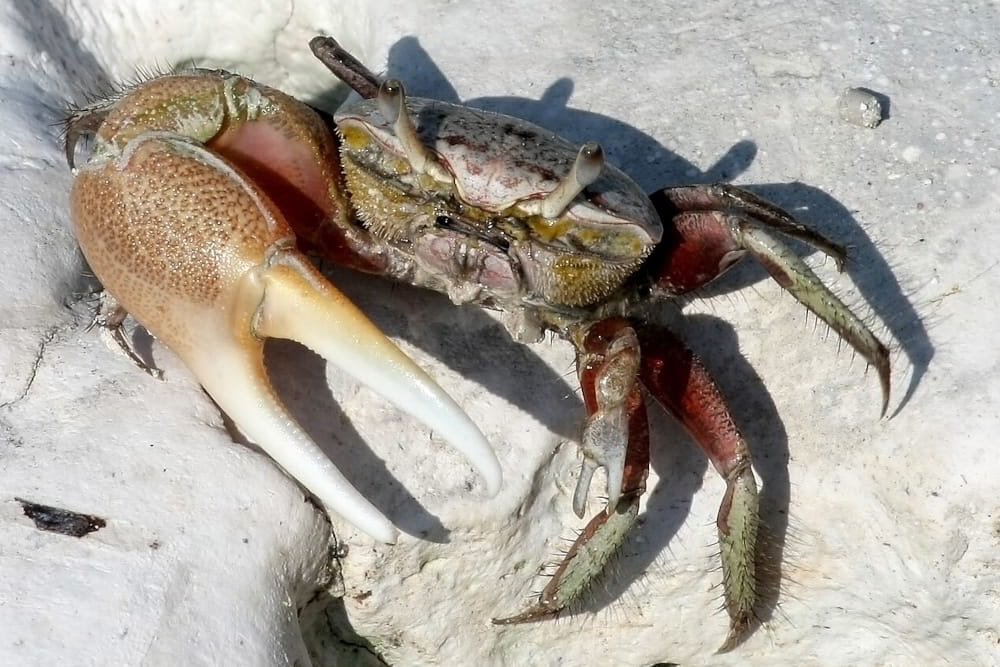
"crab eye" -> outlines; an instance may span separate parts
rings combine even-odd
[[[381,114],[387,123],[394,126],[401,113],[405,113],[403,87],[400,81],[396,79],[391,79],[382,83],[379,89],[376,100]]]
[[[579,151],[576,159],[569,173],[552,192],[545,196],[541,203],[541,215],[548,219],[553,219],[563,214],[573,200],[588,186],[598,179],[604,164],[604,158],[603,151],[597,142],[587,142]]]
[[[439,164],[429,148],[424,145],[418,135],[414,121],[406,105],[404,85],[397,79],[389,79],[381,84],[376,95],[376,101],[379,111],[383,118],[392,128],[403,149],[405,155],[416,173],[426,174],[441,182],[449,182],[451,178],[448,172]]]
[[[442,214],[438,214],[435,219],[436,226],[443,228],[451,228],[454,224],[454,220],[450,216]]]

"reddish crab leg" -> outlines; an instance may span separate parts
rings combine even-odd
[[[656,284],[672,294],[684,293],[702,286],[721,274],[747,253],[752,254],[779,284],[812,312],[825,322],[877,370],[882,389],[882,415],[886,413],[890,391],[890,368],[888,351],[864,322],[853,313],[775,233],[791,237],[818,248],[835,260],[839,269],[843,269],[846,255],[841,247],[799,223],[782,210],[744,190],[727,185],[668,187],[650,196],[665,224],[675,229],[674,239],[666,239],[657,250],[659,266],[656,272]]]
[[[645,327],[636,332],[625,319],[613,318],[595,324],[578,339],[578,367],[588,417],[582,441],[585,460],[573,505],[579,515],[594,468],[600,465],[608,470],[609,488],[620,488],[620,500],[609,502],[608,510],[595,516],[579,536],[534,605],[517,616],[493,621],[504,624],[531,621],[555,614],[579,598],[597,578],[634,525],[650,462],[648,424],[639,381],[688,430],[728,485],[717,519],[722,559],[725,604],[731,620],[729,636],[720,650],[729,650],[744,637],[752,622],[757,599],[756,560],[758,519],[758,496],[748,448],[731,418],[720,390],[698,357],[675,335],[661,327]],[[620,457],[623,468],[620,477],[614,468]],[[640,348],[643,361],[637,363]]]
[[[720,651],[730,650],[744,637],[754,617],[754,606],[757,600],[756,558],[758,523],[758,496],[748,448],[731,417],[721,392],[699,358],[676,336],[664,328],[648,326],[638,331],[643,357],[640,374],[643,385],[688,431],[727,483],[727,489],[717,517],[717,525],[721,550],[725,605],[730,618],[730,632]]]
[[[649,463],[649,436],[646,409],[637,376],[638,349],[635,332],[625,319],[613,318],[597,323],[576,337],[579,352],[577,362],[588,418],[582,438],[585,462],[574,498],[574,508],[581,516],[593,469],[599,464],[608,469],[609,495],[616,499],[590,521],[574,542],[535,604],[522,613],[509,618],[493,619],[494,624],[510,624],[534,621],[556,614],[584,595],[627,537],[637,518],[640,498],[644,492]]]

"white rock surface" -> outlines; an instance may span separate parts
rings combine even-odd
[[[219,3],[14,0],[0,7],[0,122],[6,142],[0,161],[0,297],[0,664],[305,664],[295,613],[310,600],[308,640],[333,651],[329,623],[354,627],[390,664],[577,665],[990,664],[1000,661],[1000,459],[995,455],[1000,412],[997,293],[1000,288],[1000,14],[994,2],[971,2],[950,9],[927,1],[882,0],[868,6],[785,2],[742,7],[722,2],[574,2],[357,3],[245,1],[226,9]],[[309,99],[319,98],[332,84],[305,48],[310,35],[331,33],[370,63],[405,79],[412,94],[465,101],[535,120],[578,141],[594,139],[648,190],[669,183],[727,180],[750,185],[853,249],[848,278],[811,258],[852,302],[869,304],[896,347],[892,420],[877,420],[877,382],[755,268],[746,266],[689,307],[685,333],[717,374],[753,447],[780,559],[783,589],[766,625],[729,656],[712,655],[726,633],[717,587],[713,518],[724,487],[689,440],[665,418],[655,417],[653,474],[644,519],[606,587],[586,609],[553,622],[497,628],[488,619],[515,611],[541,583],[534,575],[581,525],[569,510],[577,455],[559,442],[571,438],[582,414],[568,346],[560,341],[524,347],[511,343],[495,318],[435,296],[344,273],[338,282],[453,393],[496,445],[507,477],[501,497],[486,503],[473,472],[441,442],[296,346],[273,345],[270,361],[284,398],[339,465],[405,532],[399,546],[382,548],[333,517],[335,533],[347,543],[342,603],[317,592],[337,593],[329,523],[264,456],[231,440],[215,407],[167,349],[140,337],[166,378],[152,380],[87,326],[90,285],[70,232],[66,203],[69,181],[55,123],[66,103],[135,73],[190,62],[234,69]],[[108,526],[79,539],[37,530],[14,497],[102,516]],[[837,95],[859,85],[889,97],[888,117],[873,131],[838,119]],[[349,664],[367,652],[327,654],[316,663]]]

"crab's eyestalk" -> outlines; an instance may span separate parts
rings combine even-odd
[[[414,171],[421,174],[426,174],[439,181],[448,182],[451,178],[447,171],[440,165],[431,150],[423,144],[417,132],[416,127],[406,108],[404,86],[398,79],[389,79],[380,85],[376,99],[379,110],[385,121],[391,125],[405,152],[407,158]]]
[[[338,42],[331,37],[325,36],[318,36],[310,40],[309,46],[313,53],[328,69],[365,99],[370,99],[376,96],[380,84],[378,77],[369,70],[356,58],[340,46]]]
[[[544,217],[550,219],[558,218],[582,191],[598,179],[604,164],[604,155],[601,146],[596,142],[589,142],[582,146],[568,175],[559,185],[542,200],[540,213]]]
[[[886,415],[891,387],[889,351],[867,324],[848,307],[778,235],[784,235],[820,249],[834,260],[839,270],[844,270],[846,250],[795,220],[786,212],[747,191],[725,184],[665,188],[653,194],[651,199],[663,219],[671,221],[677,239],[665,245],[660,266],[654,270],[656,282],[670,294],[684,293],[697,289],[722,273],[747,252],[754,257],[779,285],[829,326],[876,369],[882,390],[881,415]]]

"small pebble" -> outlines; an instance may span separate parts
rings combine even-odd
[[[848,88],[841,96],[838,101],[838,108],[842,119],[852,124],[869,128],[876,128],[883,119],[883,111],[882,106],[875,94],[865,88]]]

